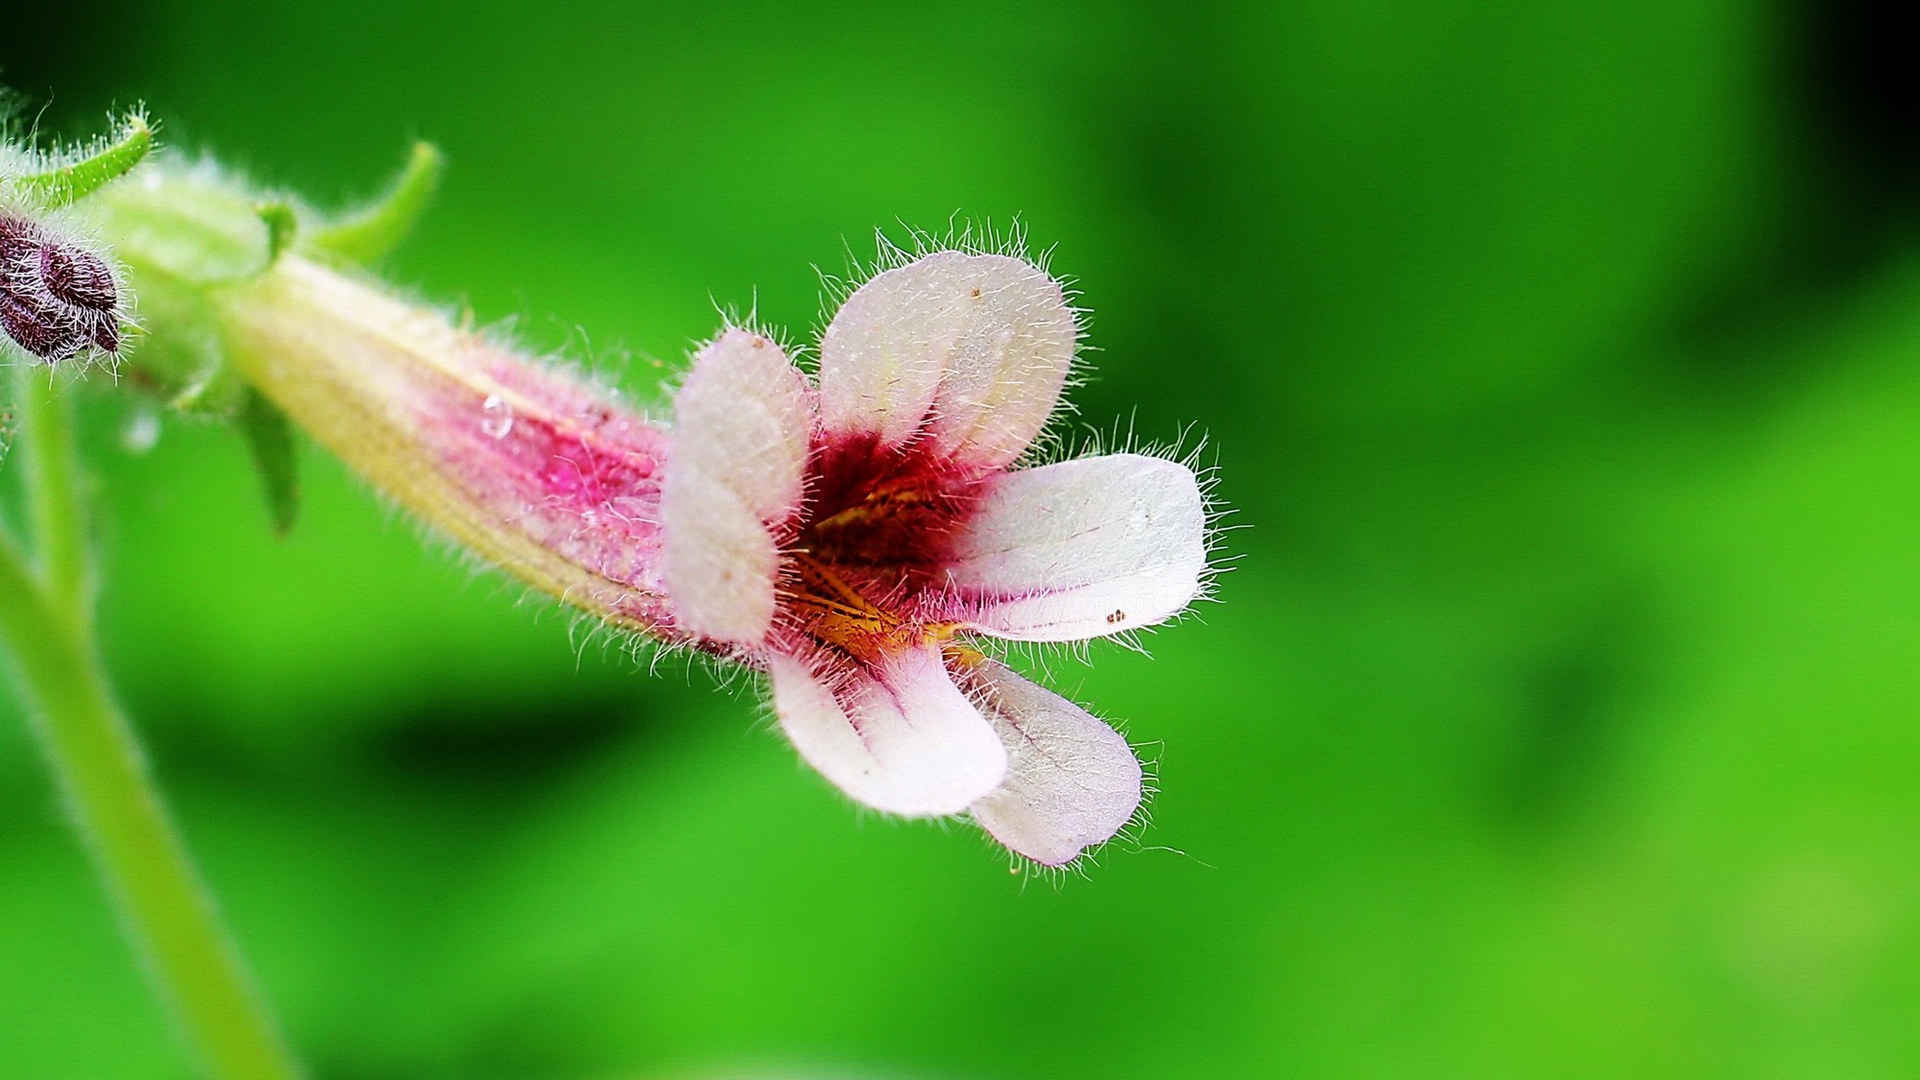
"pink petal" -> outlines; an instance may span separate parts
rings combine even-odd
[[[973,817],[1003,845],[1045,866],[1059,866],[1071,861],[1087,848],[1107,841],[1132,818],[1142,798],[1142,768],[1127,742],[1117,732],[1070,701],[1036,685],[994,661],[984,661],[962,679],[1008,748],[1008,775],[998,788],[972,806]]]
[[[882,447],[900,446],[923,432],[941,455],[985,471],[1015,461],[1039,433],[1057,402],[1072,362],[1079,329],[1060,286],[1037,267],[1013,257],[944,251],[878,275],[854,292],[836,315],[823,337],[820,379],[823,420],[832,431],[876,434]]]
[[[764,336],[732,328],[697,353],[694,366],[675,399],[675,462],[692,461],[710,476],[717,477],[752,511],[776,526],[798,507],[805,470],[812,422],[811,403],[805,380],[777,344]]]
[[[1193,472],[1177,462],[1136,454],[1118,454],[1069,461],[994,477],[958,538],[948,578],[970,610],[969,623],[977,629],[1000,637],[1036,641],[1079,640],[1156,624],[1182,611],[1196,595],[1206,563],[1204,504]]]
[[[810,436],[811,406],[804,379],[774,342],[737,328],[726,332],[701,351],[675,402],[675,437],[661,501],[665,582],[677,625],[690,634],[736,644],[756,644],[763,638],[774,613],[778,554],[769,525],[777,527],[798,511]]]
[[[896,656],[879,668],[851,673],[830,687],[797,659],[776,654],[770,662],[774,702],[782,727],[802,757],[855,800],[880,810],[910,816],[935,816],[960,812],[995,788],[1006,774],[1007,753],[995,731],[953,683],[936,648],[920,648]]]
[[[762,641],[773,619],[778,556],[775,543],[759,516],[719,479],[711,476],[692,461],[671,461],[660,504],[664,545],[664,580],[676,625],[688,634],[728,643],[752,646]]]

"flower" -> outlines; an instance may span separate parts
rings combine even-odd
[[[994,660],[980,639],[1065,644],[1130,633],[1174,619],[1195,600],[1208,576],[1208,512],[1200,481],[1185,463],[1123,452],[1020,468],[1055,412],[1074,366],[1081,326],[1060,284],[1025,259],[1002,253],[938,250],[879,272],[847,297],[822,335],[818,378],[806,377],[770,337],[735,326],[699,350],[666,429],[599,388],[397,295],[350,265],[402,235],[433,183],[438,155],[422,147],[386,204],[301,234],[306,211],[241,189],[214,170],[163,163],[134,184],[109,184],[143,154],[152,133],[136,115],[123,141],[30,181],[68,201],[88,193],[83,217],[113,243],[151,318],[131,375],[185,407],[237,414],[265,447],[290,419],[408,511],[476,556],[610,626],[764,670],[781,727],[803,758],[855,800],[893,815],[968,815],[1008,849],[1044,866],[1063,866],[1110,839],[1139,812],[1144,773],[1127,740],[1089,712]],[[0,209],[0,296],[8,334],[42,358],[118,347],[120,284],[112,265]],[[290,489],[290,471],[259,451],[270,489]]]
[[[32,356],[52,364],[65,361],[90,348],[109,354],[117,353],[121,344],[121,288],[112,267],[103,258],[73,241],[58,239],[32,220],[0,211],[0,332]]]
[[[1043,866],[1065,866],[1127,825],[1140,807],[1143,770],[1126,740],[1083,708],[1019,676],[984,650],[982,637],[1049,644],[1124,634],[1171,620],[1193,601],[1207,576],[1207,511],[1199,481],[1183,463],[1126,452],[1017,469],[1055,411],[1074,364],[1080,326],[1058,282],[1014,256],[942,250],[878,274],[850,295],[823,334],[818,379],[809,380],[769,336],[731,327],[698,351],[667,430],[594,388],[335,267],[289,252],[261,275],[208,293],[225,357],[242,378],[401,505],[487,561],[608,624],[764,670],[782,729],[804,759],[859,803],[913,818],[967,814],[1007,848]]]
[[[859,803],[906,817],[968,813],[1002,845],[1044,866],[1063,866],[1132,820],[1142,798],[1142,768],[1125,739],[1079,706],[1025,679],[974,646],[977,636],[1029,642],[1075,642],[1149,627],[1177,616],[1197,597],[1207,570],[1206,505],[1196,475],[1182,463],[1124,452],[1015,469],[1054,413],[1073,366],[1080,329],[1060,285],[1037,267],[1009,255],[940,251],[878,274],[850,295],[822,336],[818,382],[810,382],[768,336],[731,328],[701,350],[675,401],[675,424],[660,506],[664,584],[675,626],[698,642],[768,671],[779,724],[804,759]]]

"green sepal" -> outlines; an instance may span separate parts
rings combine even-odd
[[[151,295],[164,290],[197,291],[203,287],[253,278],[269,265],[270,229],[259,212],[263,199],[211,171],[166,160],[162,154],[143,183],[112,186],[76,209],[105,236],[124,238],[114,246],[140,299],[143,317]]]
[[[219,420],[231,419],[240,411],[245,384],[230,370],[207,299],[195,289],[178,287],[156,287],[142,291],[140,325],[130,329],[122,351],[129,361],[121,368],[120,380],[153,397],[172,410]],[[172,284],[170,279],[158,278],[162,284]]]
[[[429,143],[416,142],[407,163],[385,196],[356,214],[307,232],[299,247],[304,252],[365,265],[389,254],[403,242],[423,213],[438,188],[444,160],[438,148]]]
[[[285,413],[256,390],[249,387],[244,390],[243,402],[236,420],[262,479],[270,518],[276,534],[285,536],[294,524],[298,509],[298,492],[295,451],[291,424]]]
[[[292,244],[299,230],[299,220],[295,209],[287,202],[266,202],[256,205],[256,211],[267,231],[267,267],[271,267]]]
[[[103,235],[136,237],[139,243],[116,248],[131,291],[139,297],[139,325],[129,329],[121,378],[176,411],[225,421],[237,419],[245,407],[246,383],[229,367],[210,300],[213,289],[258,278],[297,243],[302,214],[291,200],[257,195],[208,172],[157,159],[145,183],[113,186],[75,209]]]
[[[153,148],[153,129],[144,114],[136,111],[126,117],[118,134],[108,139],[83,156],[54,167],[20,176],[13,181],[15,187],[44,207],[51,209],[67,206],[93,193],[133,169]]]

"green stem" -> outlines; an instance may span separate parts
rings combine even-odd
[[[40,551],[42,578],[57,610],[70,614],[84,631],[91,623],[92,587],[80,500],[82,477],[74,442],[72,405],[57,389],[51,371],[41,364],[20,364],[16,366],[17,396],[21,419],[30,521]]]
[[[11,656],[34,727],[72,815],[152,975],[210,1074],[222,1080],[279,1080],[300,1075],[170,824],[131,727],[113,700],[92,638],[84,525],[73,481],[77,476],[69,409],[48,388],[44,370],[23,383],[22,421],[28,441],[32,513],[42,545],[43,579],[37,579],[16,542],[0,530],[0,651]]]

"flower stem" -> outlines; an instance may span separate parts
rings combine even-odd
[[[53,373],[44,365],[21,363],[16,368],[16,391],[23,429],[23,451],[26,455],[28,511],[34,536],[38,543],[43,582],[55,609],[71,616],[84,632],[91,623],[92,605],[90,570],[80,504],[81,476],[74,442],[72,406],[55,386]]]
[[[76,823],[136,946],[210,1076],[226,1080],[278,1080],[300,1075],[244,968],[167,817],[132,729],[113,699],[92,638],[87,558],[68,403],[52,392],[41,369],[22,381],[21,417],[27,442],[31,513],[42,547],[38,578],[13,538],[0,531],[0,651],[10,655],[36,733]]]

